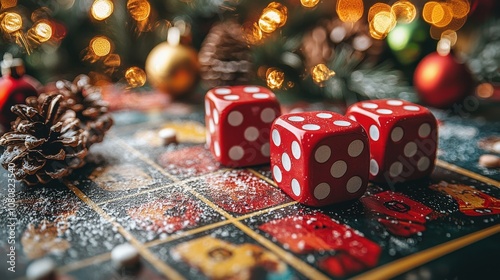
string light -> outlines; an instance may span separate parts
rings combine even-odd
[[[7,12],[9,13],[5,13],[4,17],[2,20],[1,25],[3,30],[8,33],[12,33],[18,31],[22,28],[23,23],[22,18],[19,14],[11,12]]]
[[[414,5],[410,2],[405,0],[401,0],[403,1],[398,1],[394,3],[391,7],[391,11],[395,14],[397,21],[401,23],[410,23],[415,19],[416,15],[416,9]]]
[[[272,89],[279,89],[281,88],[283,84],[285,79],[285,75],[284,72],[276,68],[269,68],[266,73],[266,76],[267,86]]]
[[[121,64],[121,59],[119,55],[117,54],[108,54],[110,55],[106,56],[103,62],[107,67],[110,67],[115,68],[120,66]]]
[[[336,11],[340,20],[344,22],[349,22],[353,23],[357,21],[362,17],[364,9],[363,1],[361,0],[337,0]]]
[[[37,23],[36,23],[34,27],[33,28],[35,34],[38,41],[42,43],[47,41],[52,37],[53,31],[51,25],[49,24],[45,21],[41,21]]]
[[[319,2],[319,0],[301,0],[301,5],[307,8],[312,8],[316,6]]]
[[[125,78],[127,82],[132,88],[139,87],[140,87],[144,85],[146,81],[146,75],[145,71],[138,67],[134,66],[129,68],[128,68],[125,73]]]
[[[91,40],[90,44],[90,48],[95,55],[101,57],[103,57],[107,55],[111,52],[111,42],[106,37],[102,36],[96,36]]]
[[[259,19],[258,23],[259,27],[263,32],[268,33],[272,33],[278,28],[282,26],[286,23],[287,17],[287,8],[279,3],[271,2],[263,11]]]
[[[336,74],[335,72],[330,69],[324,64],[319,64],[315,66],[314,66],[311,71],[313,81],[321,86],[322,86],[324,82],[325,82]]]
[[[108,0],[98,0],[94,1],[91,7],[91,14],[93,18],[99,21],[105,20],[107,18],[113,13],[114,7],[112,2]]]
[[[151,9],[150,3],[146,0],[128,0],[127,3],[127,9],[129,12],[132,18],[137,21],[143,21],[147,19],[148,19],[149,15],[150,15]]]

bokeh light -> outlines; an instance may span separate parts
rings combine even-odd
[[[448,39],[452,47],[453,46],[456,44],[457,40],[457,33],[453,30],[445,30],[441,35],[441,39]]]
[[[300,1],[302,5],[303,6],[307,8],[312,8],[316,6],[319,2],[319,0],[300,0]]]
[[[391,7],[391,11],[395,14],[396,18],[399,23],[410,23],[415,19],[416,15],[417,12],[415,7],[411,2],[404,0],[400,1],[398,1],[394,3]]]
[[[489,83],[483,83],[479,85],[478,85],[476,89],[476,93],[478,97],[485,98],[490,98],[494,93],[494,87]]]
[[[383,11],[388,12],[392,12],[391,10],[391,6],[387,5],[389,4],[381,3],[376,3],[370,7],[367,18],[368,22],[371,22],[376,14]]]
[[[387,41],[390,48],[395,51],[400,51],[405,49],[410,41],[411,35],[410,28],[409,30],[408,25],[397,25],[389,34],[387,38]]]
[[[433,24],[433,17],[434,9],[437,5],[441,5],[437,2],[433,1],[428,1],[424,6],[422,12],[422,16],[424,20],[425,21],[430,24]]]
[[[110,16],[113,12],[114,9],[113,2],[112,2],[108,0],[98,0],[94,1],[91,7],[91,14],[94,19],[99,20],[99,21],[104,20]]]
[[[448,55],[450,53],[451,47],[451,42],[446,38],[442,38],[442,39],[438,41],[437,47],[436,50],[439,55],[444,56]]]
[[[278,28],[284,25],[287,19],[287,8],[279,3],[272,2],[263,10],[262,14],[259,19],[258,23],[259,27],[263,32],[268,33],[272,33]]]
[[[446,26],[450,23],[453,18],[453,16],[451,8],[445,3],[438,3],[440,4],[434,6],[431,16],[432,22],[432,24],[438,27],[442,27]]]
[[[468,15],[468,14],[470,10],[470,3],[466,0],[451,0],[447,2],[450,8],[451,8],[452,12],[454,18],[462,18]]]
[[[39,21],[41,22],[36,23],[33,28],[35,34],[38,41],[42,43],[48,41],[52,36],[53,32],[52,27],[48,22],[44,21]]]
[[[90,48],[94,54],[100,57],[103,57],[107,55],[111,52],[111,43],[108,38],[107,38],[103,36],[96,36],[91,40],[90,44]]]
[[[19,14],[11,12],[9,12],[4,14],[4,18],[2,20],[1,25],[3,30],[8,33],[12,33],[18,31],[22,28],[23,23],[22,18]]]
[[[345,22],[349,22],[353,23],[357,21],[362,17],[364,9],[363,1],[361,0],[337,0],[336,11],[338,16],[341,21]]]
[[[127,9],[129,12],[132,18],[137,21],[142,21],[146,20],[149,16],[151,11],[151,7],[149,2],[146,0],[128,0],[127,3]]]
[[[263,37],[263,36],[262,32],[257,23],[248,22],[243,25],[243,33],[248,44],[254,45],[260,42]]]
[[[280,89],[282,86],[285,80],[285,76],[284,72],[276,68],[269,68],[266,73],[266,78],[267,86],[272,89]]]
[[[144,70],[138,67],[134,66],[129,68],[128,68],[125,73],[125,78],[127,82],[132,88],[139,87],[144,85],[146,81],[146,74]]]
[[[2,9],[6,9],[11,8],[17,6],[17,0],[1,0],[0,3]]]
[[[324,64],[318,64],[312,68],[311,73],[313,81],[321,86],[325,82],[329,79],[335,75],[335,72],[330,69]]]
[[[375,39],[379,40],[384,39],[395,26],[396,24],[396,17],[392,12],[382,11],[374,15],[373,19],[369,24],[370,35]]]

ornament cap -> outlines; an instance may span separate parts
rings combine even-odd
[[[21,77],[25,74],[25,68],[22,59],[18,58],[13,58],[12,54],[8,53],[4,53],[3,59],[0,64],[2,76],[10,76],[17,79]]]

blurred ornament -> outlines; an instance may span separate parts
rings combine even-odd
[[[343,22],[336,18],[329,20],[322,20],[309,32],[304,35],[302,39],[302,51],[305,58],[304,60],[307,68],[311,68],[318,64],[328,62],[335,54],[335,47],[342,44],[350,45],[354,51],[355,55],[362,57],[366,62],[376,62],[383,49],[383,41],[375,40],[370,37],[368,27],[363,21],[359,21],[353,24]]]
[[[271,2],[263,11],[258,22],[258,24],[261,30],[266,33],[270,33],[274,32],[277,28],[282,27],[286,22],[288,14],[287,8],[281,4],[276,2]]]
[[[437,53],[431,53],[421,60],[415,71],[413,81],[416,89],[422,101],[432,106],[440,108],[451,107],[454,103],[459,102],[468,95],[473,93],[474,87],[474,83],[472,75],[466,65],[458,62],[452,54],[442,56]]]
[[[312,68],[311,73],[313,81],[321,86],[329,79],[335,75],[335,72],[327,67],[325,64],[318,64]]]
[[[27,97],[37,95],[37,91],[26,75],[24,77],[25,70],[24,65],[21,59],[17,58],[14,59],[10,54],[5,54],[2,62],[1,63],[2,78],[0,78],[0,134],[10,130],[10,123],[16,119],[16,115],[11,112],[11,107],[17,104],[24,104]]]
[[[137,67],[134,66],[127,69],[125,73],[125,78],[130,87],[134,88],[143,86],[145,84],[146,80],[146,73],[141,68]]]
[[[174,97],[178,97],[189,92],[194,86],[198,78],[199,66],[197,54],[195,50],[189,47],[181,45],[177,45],[165,42],[153,48],[147,57],[145,69],[149,83],[157,89]]]
[[[356,22],[362,17],[364,9],[364,5],[362,0],[337,0],[336,9],[337,14],[340,20],[344,22],[347,22],[352,23]]]
[[[201,78],[204,84],[208,89],[216,86],[227,86],[248,83],[252,76],[251,52],[242,32],[242,26],[233,21],[229,21],[219,23],[212,27],[202,44],[199,55]]]
[[[394,13],[399,24],[400,23],[406,23],[404,24],[410,23],[415,19],[416,15],[416,10],[415,6],[409,1],[403,0],[402,1],[398,1],[394,3],[391,7],[392,12]]]

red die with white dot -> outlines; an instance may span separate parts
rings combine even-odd
[[[266,88],[258,86],[234,86],[230,87],[222,87],[214,88],[207,92],[205,99],[205,116],[207,131],[207,144],[217,161],[227,166],[235,167],[239,167],[263,164],[269,162],[270,151],[269,142],[271,124],[280,114],[280,106],[273,92]]]
[[[383,99],[359,102],[351,106],[346,114],[349,118],[359,122],[369,134],[371,156],[370,165],[370,179],[378,182],[395,183],[417,179],[427,176],[433,171],[437,147],[437,123],[435,117],[427,108],[402,100],[387,100]]]
[[[282,190],[295,200],[310,206],[322,206],[360,198],[364,194],[368,182],[369,160],[369,143],[364,129],[357,123],[339,114],[326,111],[317,111],[286,114],[276,119],[271,130],[271,168],[274,179]]]

